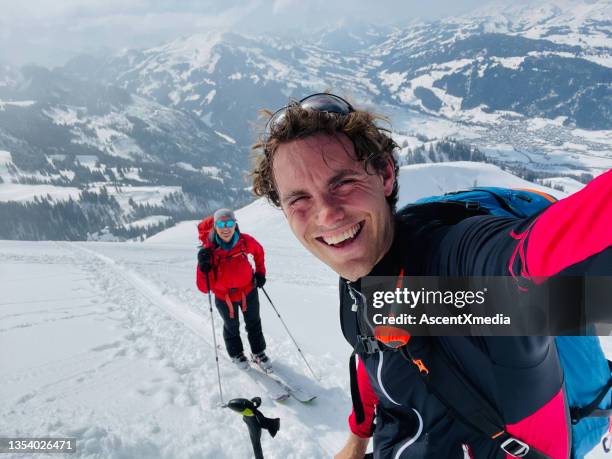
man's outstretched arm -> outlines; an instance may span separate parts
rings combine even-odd
[[[594,179],[581,190],[551,206],[536,219],[527,237],[526,270],[530,277],[549,277],[574,266],[573,274],[583,274],[606,275],[612,274],[612,253],[610,248],[612,244],[612,169]]]
[[[538,283],[571,267],[573,275],[591,274],[598,275],[612,275],[612,175],[612,169],[596,178],[578,192],[553,204],[539,215],[523,220],[489,216],[479,216],[466,219],[450,227],[439,241],[435,255],[431,260],[431,272],[453,276],[485,276],[508,275],[520,276]]]

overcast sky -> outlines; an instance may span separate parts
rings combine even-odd
[[[416,18],[433,19],[443,16],[461,14],[491,0],[381,0],[377,2],[369,0],[135,0],[0,0],[0,63],[19,65],[32,62],[49,66],[60,65],[79,52],[152,46],[183,35],[214,29],[253,33],[286,31],[302,29],[311,30],[325,26],[362,20],[381,24],[407,22]]]

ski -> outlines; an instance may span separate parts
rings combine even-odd
[[[272,400],[279,402],[283,402],[290,398],[290,389],[285,386],[277,380],[273,378],[268,374],[262,371],[255,365],[248,365],[250,366],[243,371],[247,374],[259,385]]]
[[[309,403],[315,400],[317,396],[310,393],[293,380],[294,379],[285,372],[283,368],[272,365],[267,371],[255,362],[252,362],[254,368],[257,368],[260,373],[266,375],[287,391],[291,397],[302,403]]]

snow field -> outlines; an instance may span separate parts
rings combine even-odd
[[[1,386],[0,431],[13,435],[51,435],[74,436],[78,439],[79,457],[111,458],[116,457],[178,458],[185,457],[251,457],[247,431],[238,415],[217,407],[219,402],[207,298],[194,290],[194,247],[186,244],[180,249],[155,249],[137,244],[83,244],[29,243],[29,249],[20,247],[22,243],[4,242],[0,244],[3,262],[3,278],[15,287],[5,292],[0,333]],[[311,383],[320,399],[309,407],[290,400],[284,406],[273,404],[249,377],[233,367],[221,349],[221,367],[225,398],[263,396],[263,413],[281,418],[281,431],[275,439],[264,438],[265,457],[330,457],[342,440],[349,403],[344,371],[346,352],[338,363],[327,354],[315,359],[308,344],[315,330],[301,330],[271,282],[269,291],[318,374],[325,375],[323,383]],[[263,321],[270,354],[278,363],[302,375],[303,365],[262,296]],[[39,289],[35,294],[24,287],[40,274]],[[220,334],[221,322],[215,311],[218,342],[222,343]],[[328,296],[335,299],[336,289],[328,289]],[[306,296],[306,287],[301,288],[301,297]]]

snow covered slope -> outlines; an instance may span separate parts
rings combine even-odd
[[[112,458],[251,458],[247,431],[237,414],[217,407],[218,399],[214,356],[207,298],[195,289],[196,221],[184,222],[141,243],[73,243],[0,241],[0,278],[3,284],[0,305],[0,431],[3,435],[76,436],[79,452],[75,457],[103,459]],[[265,457],[294,459],[331,457],[344,442],[350,402],[346,361],[350,351],[337,325],[337,276],[307,253],[292,236],[281,212],[260,199],[236,213],[242,230],[255,236],[265,247],[269,281],[266,288],[321,380],[305,382],[309,389],[316,391],[320,398],[309,407],[291,400],[280,406],[264,396],[262,410],[266,415],[281,418],[281,429],[275,440],[263,434]],[[494,167],[470,162],[403,167],[401,173],[402,201],[474,185],[525,186],[524,182]],[[272,359],[296,374],[305,375],[305,368],[268,303],[262,298],[263,325]],[[262,395],[261,388],[222,357],[220,361],[226,398]],[[217,340],[221,340],[219,316],[214,312]]]
[[[0,431],[5,435],[65,435],[77,437],[80,458],[250,458],[249,436],[238,414],[216,407],[219,402],[207,298],[194,290],[194,247],[188,243],[174,247],[119,243],[33,243],[1,241],[3,291],[0,325]],[[349,350],[338,334],[336,305],[337,279],[328,272],[309,262],[279,270],[274,248],[268,248],[271,265],[269,291],[317,373],[323,377],[322,383],[304,383],[319,394],[319,400],[309,407],[290,400],[284,405],[274,404],[254,381],[222,357],[221,362],[225,398],[263,396],[263,413],[281,418],[281,431],[275,439],[264,437],[265,457],[330,457],[345,435],[345,418],[350,406],[345,368]],[[271,358],[291,372],[303,375],[303,366],[269,306],[262,302],[264,328]],[[216,330],[220,333],[220,321],[215,311]],[[301,269],[313,268],[302,278]],[[34,282],[38,289],[28,288]]]
[[[421,198],[469,188],[477,186],[494,186],[514,188],[530,188],[544,191],[559,199],[567,196],[563,192],[547,187],[532,183],[517,177],[491,164],[459,161],[455,162],[424,164],[405,166],[400,169],[400,195],[399,204],[403,205]]]

